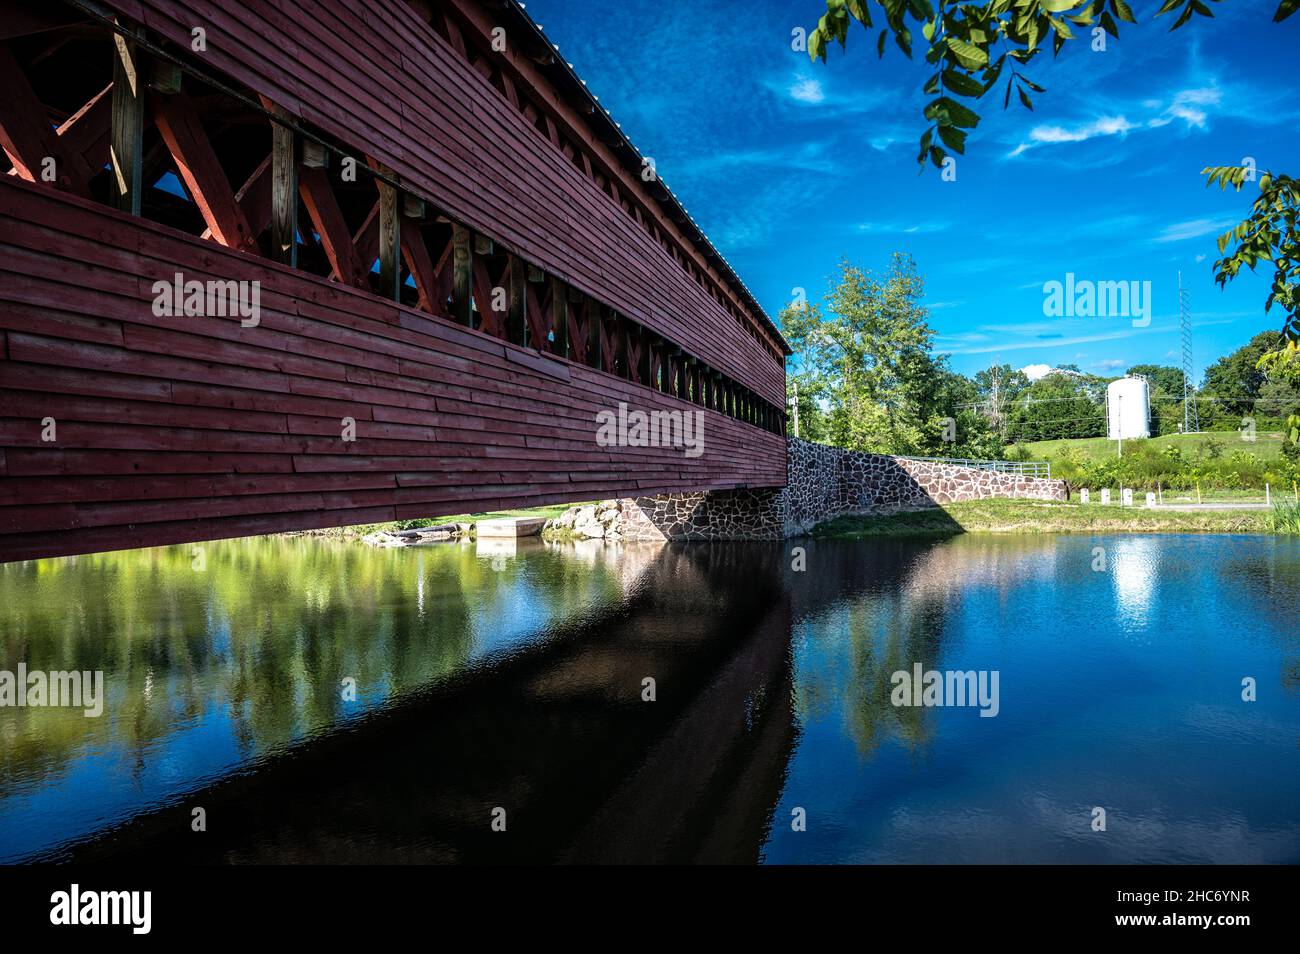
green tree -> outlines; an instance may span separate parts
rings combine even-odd
[[[1270,421],[1285,421],[1290,417],[1300,415],[1300,380],[1288,380],[1275,376],[1266,381],[1260,390],[1255,407],[1255,416]]]
[[[1165,394],[1181,396],[1183,389],[1183,371],[1179,368],[1149,364],[1140,364],[1129,368],[1126,374],[1130,376],[1140,376],[1146,378],[1153,390],[1158,389]]]
[[[835,445],[864,451],[910,453],[925,445],[926,385],[934,380],[933,360],[927,353],[933,339],[926,310],[921,304],[925,285],[912,258],[896,253],[884,273],[879,275],[844,260],[838,276],[825,298],[826,315],[814,304],[783,312],[784,332],[798,358],[801,390],[807,384],[826,405],[828,439]]]
[[[1007,425],[1009,437],[1020,443],[1032,441],[1092,437],[1105,435],[1104,379],[1095,376],[1057,371],[1039,379],[1021,391],[1007,411]]]
[[[1255,404],[1267,379],[1266,371],[1258,365],[1264,355],[1277,349],[1281,342],[1281,336],[1272,330],[1254,335],[1248,343],[1219,359],[1206,369],[1201,390],[1202,397],[1212,399],[1220,416],[1238,418],[1255,413]]]

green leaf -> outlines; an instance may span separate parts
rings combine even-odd
[[[1023,88],[1019,88],[1017,91],[1021,102],[1025,107],[1031,111],[1033,111],[1032,101]]]
[[[962,67],[969,70],[980,69],[986,66],[989,62],[987,52],[979,47],[955,37],[950,36],[945,39],[947,45]]]
[[[952,126],[940,125],[938,131],[940,138],[946,145],[959,154],[964,154],[964,145],[967,134],[965,131]]]
[[[1273,22],[1281,22],[1289,17],[1297,11],[1300,7],[1300,0],[1282,0],[1273,18]]]
[[[963,104],[947,96],[943,96],[933,101],[926,106],[925,113],[926,118],[933,121],[947,119],[951,125],[973,128],[979,124],[980,116]]]
[[[981,97],[985,91],[985,86],[967,74],[952,68],[944,70],[942,74],[943,85],[949,90],[959,95],[974,97]]]
[[[895,39],[897,44],[907,57],[910,59],[912,55],[911,32],[905,27],[899,32],[895,33]]]
[[[1193,12],[1193,5],[1189,2],[1182,13],[1170,28],[1170,32],[1176,30],[1186,23],[1190,18]]]
[[[1126,22],[1136,24],[1137,21],[1129,4],[1124,0],[1111,0],[1111,7],[1120,20]]]
[[[1073,8],[1079,5],[1080,0],[1041,0],[1041,5],[1042,9],[1049,13],[1059,13]]]
[[[811,59],[815,60],[819,58],[826,61],[826,42],[825,37],[819,29],[815,29],[810,35],[808,39],[808,53]]]
[[[870,28],[873,26],[866,0],[847,0],[847,9],[849,13],[866,27]]]

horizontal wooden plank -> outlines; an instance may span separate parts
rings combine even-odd
[[[786,473],[783,438],[688,402],[563,359],[544,356],[345,286],[167,231],[71,197],[0,179],[0,198],[17,194],[22,201],[0,203],[0,337],[0,560],[344,524],[581,500],[618,495],[782,484]],[[232,319],[158,317],[149,306],[151,276],[169,266],[191,273],[263,283],[263,321],[251,329]],[[605,447],[597,438],[599,415],[622,405],[646,410],[700,415],[704,453],[689,458],[682,447]],[[57,240],[91,234],[112,248]]]

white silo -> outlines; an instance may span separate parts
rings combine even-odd
[[[1149,393],[1147,381],[1139,376],[1121,378],[1110,383],[1107,389],[1107,408],[1108,436],[1110,440],[1145,438],[1150,437],[1149,418]]]

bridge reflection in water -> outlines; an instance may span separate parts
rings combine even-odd
[[[511,555],[457,545],[389,552],[329,541],[264,539],[211,544],[201,573],[184,547],[0,567],[0,648],[8,665],[107,670],[109,700],[104,720],[53,709],[0,710],[0,858],[217,862],[641,862],[868,861],[1279,862],[1300,858],[1297,662],[1291,597],[1300,585],[1300,544],[1277,537],[968,537],[949,540],[802,541],[806,571],[793,571],[791,544],[699,544],[656,547],[536,546]],[[918,663],[928,668],[1000,671],[1002,700],[996,719],[970,709],[894,707],[890,675]],[[1239,673],[1255,673],[1263,690],[1250,706],[1237,701]],[[1102,839],[1088,827],[1093,804],[1107,805],[1112,827]],[[342,703],[338,686],[355,675],[360,700]],[[1092,569],[1098,542],[1112,558],[1107,574]],[[206,810],[207,832],[191,832],[193,808]],[[807,810],[808,831],[792,831],[792,811]],[[506,809],[506,832],[490,827],[496,807]],[[644,679],[655,679],[655,702],[643,701]]]
[[[789,596],[779,574],[784,551],[765,546],[630,547],[621,552],[581,546],[557,559],[595,576],[616,576],[622,598],[575,602],[571,617],[534,642],[519,640],[423,690],[408,693],[335,732],[325,732],[264,759],[254,771],[234,775],[71,848],[76,861],[118,859],[241,862],[757,861],[794,739]],[[208,831],[191,833],[191,811],[196,805],[206,811]],[[553,570],[555,553],[521,553],[522,559]],[[506,809],[506,832],[489,827],[496,807]],[[385,554],[410,564],[435,552]],[[655,701],[644,701],[645,678],[655,679]],[[458,641],[468,658],[476,655],[462,634]],[[484,616],[511,610],[487,603]]]

